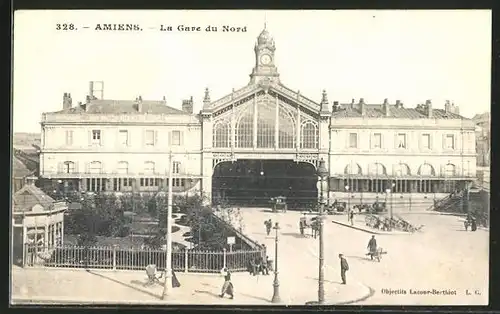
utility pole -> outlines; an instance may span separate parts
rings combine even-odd
[[[168,188],[167,211],[166,220],[167,218],[167,225],[166,240],[167,244],[166,249],[166,262],[165,277],[164,288],[162,296],[162,300],[165,300],[169,294],[169,292],[172,287],[172,205],[173,201],[172,190],[172,184],[173,186],[172,178],[173,166],[172,153],[170,150],[169,157],[169,165]]]

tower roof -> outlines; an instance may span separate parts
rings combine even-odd
[[[272,36],[270,34],[267,29],[267,27],[265,24],[264,28],[258,37],[257,41],[258,43],[258,45],[274,45],[274,41]]]

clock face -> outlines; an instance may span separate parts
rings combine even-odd
[[[267,54],[265,54],[261,56],[260,60],[262,64],[266,65],[270,63],[271,61],[271,57]]]

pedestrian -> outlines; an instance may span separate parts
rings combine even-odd
[[[354,214],[354,210],[353,208],[350,212],[349,218],[351,225],[352,227],[353,225]]]
[[[376,255],[377,247],[377,243],[374,235],[372,235],[372,237],[369,241],[368,245],[367,246],[368,251],[369,249],[369,254],[372,260],[373,260],[373,257],[375,253]]]
[[[269,236],[271,231],[272,225],[272,220],[270,219],[264,222],[264,223],[266,227],[266,231],[268,237]]]
[[[339,258],[341,263],[341,274],[342,284],[346,285],[346,271],[350,270],[349,269],[349,266],[346,259],[343,256],[343,254],[339,254]]]
[[[477,224],[475,219],[472,219],[471,226],[471,231],[476,231],[477,229]]]
[[[303,237],[304,235],[304,222],[301,218],[299,221],[299,225],[300,233]]]
[[[222,299],[227,293],[230,297],[230,299],[234,299],[234,289],[233,285],[231,281],[231,275],[230,271],[226,268],[221,269],[221,273],[224,277],[224,284],[223,284],[220,296]]]

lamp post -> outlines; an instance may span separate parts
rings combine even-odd
[[[325,161],[321,159],[317,170],[318,180],[318,187],[320,190],[319,201],[320,205],[319,210],[319,215],[317,219],[319,226],[319,265],[318,288],[318,304],[324,304],[324,297],[325,293],[324,288],[324,237],[323,233],[324,215],[324,210],[325,200],[324,193],[327,188],[327,179],[329,173],[325,165]]]
[[[172,264],[171,266],[172,258],[172,206],[173,202],[172,191],[172,186],[173,184],[172,179],[173,165],[172,154],[170,151],[169,160],[169,165],[168,188],[167,211],[167,217],[166,215],[167,222],[166,243],[167,241],[166,254],[166,262],[165,277],[164,288],[162,296],[162,300],[166,299],[172,286]]]
[[[396,184],[393,181],[391,184],[391,197],[390,212],[391,210],[390,215],[391,220],[393,217],[393,202],[394,204],[393,198],[393,194],[395,187]]]
[[[349,185],[346,185],[345,188],[347,195],[347,216],[349,222],[350,210],[350,195],[349,191],[350,187]]]
[[[279,290],[278,268],[278,252],[279,232],[280,228],[278,222],[276,222],[274,227],[272,228],[276,230],[275,243],[275,260],[274,275],[273,290],[272,303],[280,303],[281,301]]]
[[[390,195],[390,206],[389,211],[390,219],[394,218],[393,217],[393,193],[392,193],[395,186],[395,183],[392,182],[390,186],[386,190],[386,198]]]

